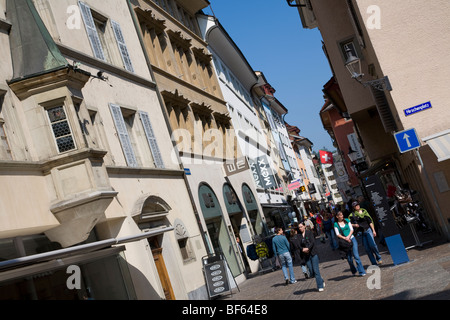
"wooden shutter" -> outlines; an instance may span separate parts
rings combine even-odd
[[[111,19],[111,23],[117,43],[124,63],[125,69],[131,72],[134,72],[134,70],[125,41],[123,35],[120,25],[116,22],[112,20]]]
[[[110,104],[110,108],[116,128],[119,139],[121,143],[122,147],[128,166],[133,167],[137,167],[138,165],[131,143],[122,113],[120,107],[120,106],[114,104]]]
[[[154,160],[156,168],[165,168],[160,151],[159,147],[158,146],[156,138],[154,134],[148,113],[143,111],[139,111],[140,116],[146,135]]]
[[[95,57],[101,60],[106,61],[105,57],[97,31],[90,7],[85,3],[79,0],[79,4],[81,12],[86,29]]]

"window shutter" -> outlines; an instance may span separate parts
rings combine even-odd
[[[111,19],[111,23],[117,43],[124,63],[125,69],[131,72],[134,72],[134,70],[125,41],[122,32],[120,25],[116,22],[112,20]]]
[[[165,168],[162,158],[162,156],[159,149],[156,138],[154,134],[148,113],[140,110],[139,115],[140,113],[140,118],[142,122],[150,148],[154,159],[155,165],[158,168]]]
[[[137,167],[138,165],[137,160],[134,153],[125,123],[120,107],[119,105],[110,104],[111,111],[116,128],[122,147],[127,163],[131,167]]]
[[[90,7],[85,3],[79,0],[79,5],[81,9],[81,12],[86,29],[95,57],[101,60],[106,61],[105,57],[97,31]]]

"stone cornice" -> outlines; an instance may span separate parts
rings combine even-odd
[[[49,173],[51,169],[56,167],[89,158],[92,159],[99,159],[101,162],[103,158],[108,152],[103,150],[89,149],[83,149],[61,155],[55,157],[47,160],[37,161],[0,161],[0,172],[23,171],[33,171],[40,172],[44,175]]]

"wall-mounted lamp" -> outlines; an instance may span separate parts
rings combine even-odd
[[[348,57],[345,65],[352,77],[354,79],[360,83],[365,87],[371,86],[377,90],[382,91],[386,90],[388,91],[392,91],[391,85],[387,76],[383,77],[384,78],[368,81],[361,81],[364,75],[361,70],[361,60],[357,57],[355,57],[350,49],[347,49],[346,52]]]

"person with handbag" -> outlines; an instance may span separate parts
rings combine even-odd
[[[324,291],[325,283],[320,273],[319,266],[319,258],[317,253],[317,249],[315,246],[315,236],[311,230],[306,230],[305,223],[299,223],[299,234],[302,249],[301,252],[306,262],[306,264],[310,272],[310,276],[315,278],[317,286],[319,292]]]
[[[358,272],[360,276],[365,276],[366,274],[359,255],[358,247],[358,243],[356,239],[353,234],[353,229],[352,225],[348,219],[344,219],[343,211],[339,211],[336,215],[337,220],[334,224],[334,229],[338,239],[339,249],[341,253],[341,257],[344,259],[346,258],[350,267],[351,272],[354,276]],[[356,268],[353,262],[353,258],[356,263]]]
[[[352,204],[353,208],[353,212],[348,216],[355,231],[355,234],[361,233],[362,237],[362,242],[368,256],[372,264],[373,265],[377,265],[382,264],[382,258],[374,238],[377,235],[375,229],[373,221],[370,215],[366,209],[360,207],[360,203],[356,201]]]
[[[299,233],[299,227],[297,223],[297,226],[291,229],[291,236],[289,241],[290,243],[291,252],[291,256],[293,257],[295,263],[300,265],[302,269],[304,275],[306,279],[310,278],[310,273],[307,267],[306,262],[302,253],[301,238],[298,233]]]

